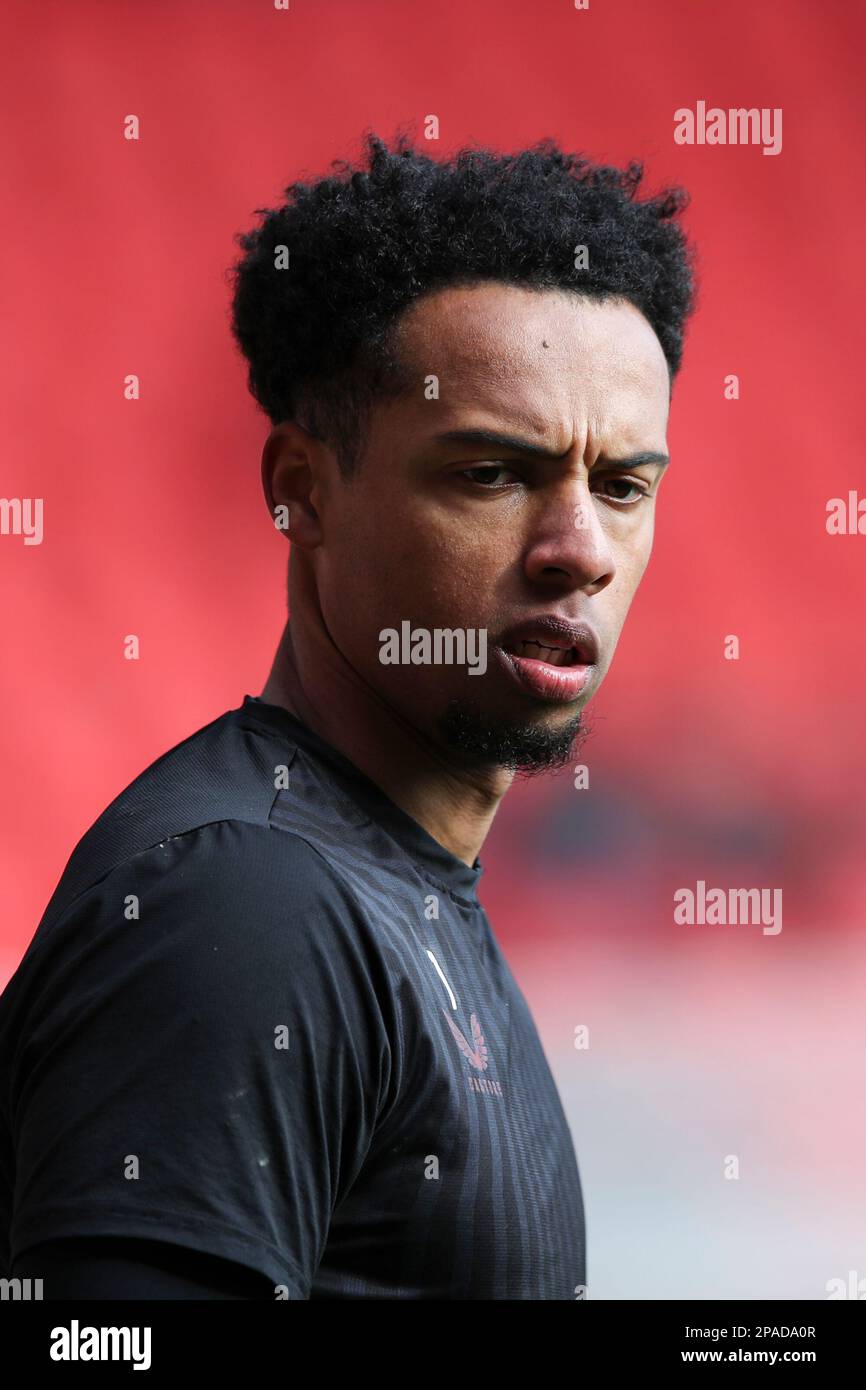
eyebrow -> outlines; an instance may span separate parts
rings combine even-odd
[[[435,435],[435,442],[447,443],[482,444],[531,457],[557,461],[563,459],[567,453],[558,453],[543,448],[527,439],[481,428],[451,430]],[[616,459],[601,455],[596,462],[613,469],[624,469],[650,464],[665,466],[671,461],[669,455],[655,451],[644,451]]]

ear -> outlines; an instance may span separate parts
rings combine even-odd
[[[262,483],[269,510],[275,525],[293,544],[312,549],[322,543],[322,529],[319,515],[314,502],[320,489],[321,444],[301,425],[293,421],[283,421],[273,428],[263,447],[261,466]]]

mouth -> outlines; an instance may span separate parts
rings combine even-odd
[[[506,635],[495,649],[501,665],[523,693],[548,702],[574,702],[583,694],[593,675],[598,652],[597,640],[591,629],[551,616],[526,624]]]
[[[576,647],[549,646],[532,639],[514,640],[503,649],[513,655],[526,658],[559,667],[566,667],[582,664]]]

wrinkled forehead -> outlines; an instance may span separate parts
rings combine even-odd
[[[522,421],[536,434],[552,434],[574,422],[590,426],[596,435],[665,429],[670,395],[670,381],[666,358],[651,326],[638,309],[627,300],[594,301],[568,291],[540,290],[486,282],[437,290],[416,301],[404,314],[395,333],[398,351],[412,382],[410,397],[413,402],[436,400],[448,414],[470,409]],[[425,390],[434,376],[436,393]]]

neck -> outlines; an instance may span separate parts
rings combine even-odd
[[[296,619],[285,628],[261,699],[283,707],[344,755],[431,836],[467,865],[473,866],[489,830],[500,801],[512,781],[512,773],[499,769],[483,772],[461,768],[449,760],[447,754],[389,706],[346,663],[325,632],[309,631]]]

